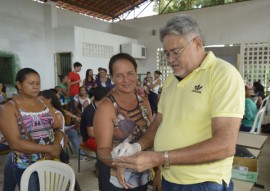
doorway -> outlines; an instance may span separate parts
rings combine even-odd
[[[72,53],[70,52],[66,52],[68,53],[56,53],[56,72],[57,78],[56,78],[57,80],[56,81],[58,85],[60,82],[60,80],[58,76],[60,75],[67,74],[72,71]]]

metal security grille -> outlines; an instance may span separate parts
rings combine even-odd
[[[270,43],[246,43],[241,46],[241,59],[243,66],[243,76],[246,83],[250,86],[252,86],[253,82],[256,81],[260,80],[261,82],[265,87],[267,89],[268,86],[270,81]]]
[[[163,85],[163,83],[164,83],[168,75],[172,73],[172,69],[171,68],[168,64],[167,61],[166,56],[163,55],[163,50],[162,48],[158,48],[157,51],[157,70],[158,70],[163,73],[162,74],[160,77]]]
[[[71,53],[59,53],[59,66],[60,66],[58,71],[59,73],[57,74],[67,74],[72,71],[71,55]]]

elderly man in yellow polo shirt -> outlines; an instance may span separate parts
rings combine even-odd
[[[225,190],[233,190],[233,184],[231,180],[231,172],[234,153],[240,125],[244,112],[244,104],[245,98],[244,83],[241,76],[234,66],[227,62],[218,58],[211,52],[206,52],[204,48],[204,39],[200,29],[196,21],[188,15],[178,15],[169,20],[165,26],[160,31],[160,38],[163,44],[164,54],[173,70],[173,74],[168,77],[164,85],[158,106],[158,114],[145,135],[136,143],[131,144],[127,143],[118,146],[113,152],[113,156],[123,156],[124,162],[117,161],[113,162],[114,165],[141,171],[157,166],[161,166],[162,182],[162,191],[168,191],[175,190],[179,191],[183,190],[188,191],[198,190],[202,191]],[[151,148],[154,144],[154,151],[137,152]]]

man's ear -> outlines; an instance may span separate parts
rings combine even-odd
[[[200,37],[196,37],[194,40],[194,42],[196,46],[197,49],[199,49],[203,47],[203,42],[201,38]]]

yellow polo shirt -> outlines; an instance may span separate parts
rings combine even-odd
[[[160,100],[158,106],[158,112],[163,115],[163,120],[157,131],[155,138],[154,147],[155,151],[162,151],[171,150],[184,147],[198,143],[212,137],[211,124],[212,117],[231,117],[242,118],[244,114],[245,92],[243,79],[235,67],[225,61],[215,57],[213,53],[209,52],[200,67],[195,70],[188,76],[179,82],[174,75],[169,76],[164,84]],[[171,165],[169,169],[162,169],[162,174],[167,181],[178,184],[193,184],[208,181],[213,181],[221,184],[223,179],[228,184],[231,177],[231,173],[233,157],[228,157],[226,159],[205,164],[193,165]]]

